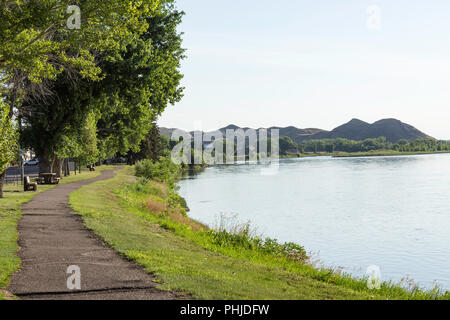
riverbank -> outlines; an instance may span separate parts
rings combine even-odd
[[[350,153],[340,152],[336,154],[329,154],[336,158],[351,157],[367,157],[388,156],[400,156],[417,155],[438,154],[446,154],[450,153],[449,151],[444,151],[424,152],[420,151],[416,152],[402,152],[390,150],[378,150],[380,151],[362,152]]]
[[[284,155],[280,156],[280,159],[304,158],[311,157],[329,157],[340,158],[363,157],[371,157],[394,156],[422,155],[435,154],[449,154],[450,151],[433,151],[425,152],[427,151],[407,152],[403,152],[391,150],[375,150],[377,151],[361,152],[335,152],[331,153],[323,152],[319,153],[297,154],[292,154]]]
[[[292,251],[292,246],[285,246],[273,241],[256,240],[242,228],[236,233],[227,233],[209,230],[204,226],[188,218],[178,204],[172,205],[167,185],[161,182],[138,180],[132,175],[132,167],[118,171],[114,179],[99,182],[82,188],[71,195],[70,204],[82,217],[87,227],[92,230],[117,251],[131,260],[137,263],[156,276],[159,282],[159,289],[183,292],[197,299],[285,299],[290,300],[311,299],[442,299],[450,297],[437,291],[424,291],[420,290],[408,291],[395,284],[383,283],[380,290],[369,290],[366,279],[357,279],[337,273],[332,270],[315,268],[304,261],[301,246],[295,247],[297,251]],[[290,257],[285,252],[298,252]]]
[[[17,225],[22,213],[20,207],[31,200],[35,196],[43,192],[53,188],[56,186],[42,185],[38,185],[38,192],[23,192],[23,187],[12,184],[6,184],[4,190],[4,198],[0,200],[0,299],[8,299],[12,297],[5,290],[9,284],[11,277],[20,268],[20,260],[17,255],[18,248],[18,236]],[[97,167],[95,172],[84,171],[80,174],[68,176],[59,182],[62,184],[89,179],[99,176],[101,171],[107,167]]]
[[[313,154],[307,153],[309,154],[303,153],[291,153],[284,155],[280,155],[280,159],[287,159],[300,158],[304,158],[315,157],[326,156],[330,154],[325,154],[321,153]]]

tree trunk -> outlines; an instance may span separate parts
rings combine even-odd
[[[3,198],[3,190],[4,182],[6,175],[6,170],[4,171],[0,174],[0,198]]]
[[[66,176],[70,176],[69,160],[70,159],[65,159],[64,162],[64,175]]]
[[[60,160],[62,159],[55,158],[54,165],[54,173],[56,173],[56,177],[58,178],[62,178],[63,172],[62,173],[64,160]]]
[[[40,174],[45,173],[51,173],[53,172],[52,163],[53,162],[48,153],[46,152],[42,152],[44,153],[39,154],[39,172]]]

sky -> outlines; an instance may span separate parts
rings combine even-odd
[[[233,124],[245,127],[295,126],[301,128],[318,128],[330,130],[355,118],[372,123],[384,118],[397,118],[438,139],[450,139],[450,0],[421,1],[391,0],[316,0],[312,1],[294,0],[254,0],[236,1],[202,0],[177,0],[177,7],[187,13],[179,30],[184,32],[184,46],[187,50],[187,58],[182,65],[184,77],[185,96],[181,102],[167,108],[159,121],[160,126],[187,130],[200,129],[209,131]]]

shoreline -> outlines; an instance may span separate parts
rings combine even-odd
[[[362,157],[379,157],[400,156],[421,155],[443,154],[450,154],[450,151],[440,151],[428,152],[424,151],[410,152],[387,151],[381,151],[379,152],[375,151],[374,152],[370,152],[348,153],[341,153],[334,155],[331,156],[334,158],[341,158]]]
[[[344,158],[370,157],[388,157],[399,156],[422,155],[445,154],[450,154],[450,151],[426,151],[408,152],[404,152],[385,150],[378,150],[380,151],[358,152],[338,152],[328,153],[306,154],[291,154],[280,156],[280,159],[285,159],[308,158],[321,157]]]

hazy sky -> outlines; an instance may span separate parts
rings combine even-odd
[[[195,0],[178,0],[178,7],[187,13],[180,30],[185,32],[184,41],[188,57],[183,63],[185,94],[183,101],[167,109],[159,122],[161,126],[191,130],[200,126],[206,131],[232,124],[253,127],[283,126],[312,127],[331,129],[353,118],[371,122],[384,118],[398,118],[437,138],[450,140],[450,0],[421,1],[393,0],[347,0],[343,1],[329,0],[302,1],[298,0],[247,0],[243,1]]]

